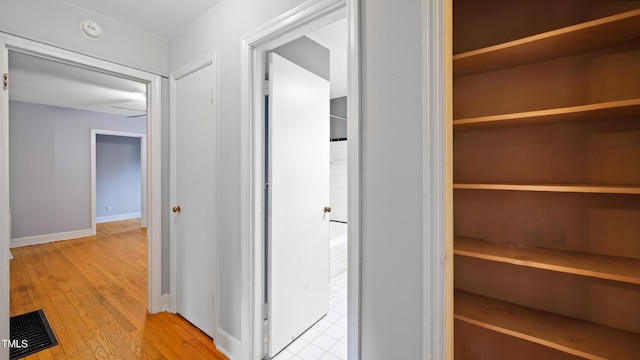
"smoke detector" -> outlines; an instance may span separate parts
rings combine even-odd
[[[96,39],[96,40],[101,38],[103,34],[102,28],[96,23],[92,21],[88,20],[83,20],[80,25],[82,33],[88,37],[92,39]]]

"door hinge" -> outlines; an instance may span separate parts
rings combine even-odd
[[[269,190],[269,183],[265,183],[264,188],[264,190]]]
[[[212,86],[210,89],[210,102],[212,106],[214,103],[214,90]]]
[[[8,73],[4,73],[3,78],[4,90],[6,90],[8,89],[9,81],[9,77]]]
[[[265,80],[264,83],[264,95],[268,96],[270,91],[269,90],[269,80]]]

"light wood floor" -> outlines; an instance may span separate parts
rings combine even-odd
[[[32,355],[27,359],[228,359],[215,349],[212,339],[178,315],[164,313],[149,315],[146,310],[147,295],[146,238],[138,220],[128,220],[97,225],[97,236],[12,249],[10,297],[12,316],[36,310],[43,309],[57,338],[59,345]]]

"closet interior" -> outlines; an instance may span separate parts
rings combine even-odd
[[[519,1],[515,0],[453,0],[453,91],[454,303],[455,358],[462,359],[640,359],[640,1],[562,0]]]

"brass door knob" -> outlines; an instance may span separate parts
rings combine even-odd
[[[180,206],[174,206],[176,207],[172,207],[174,208],[172,209],[174,213],[179,213],[181,210]]]
[[[331,212],[331,207],[325,207],[324,209],[324,213],[328,213]]]

